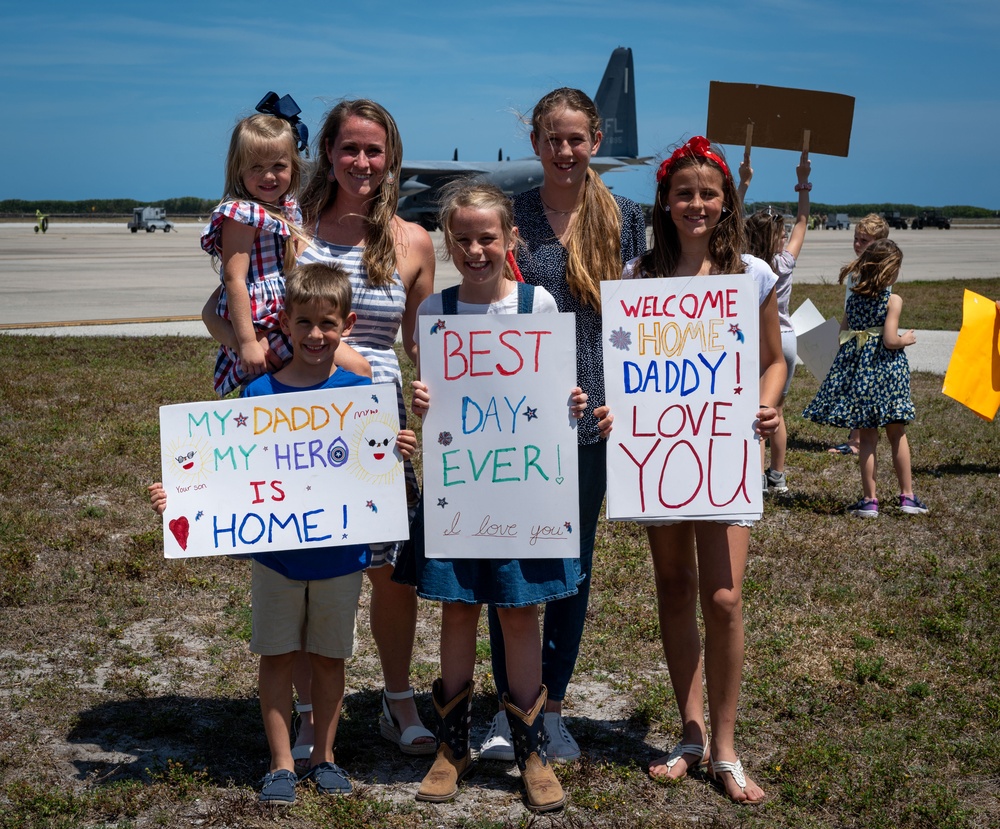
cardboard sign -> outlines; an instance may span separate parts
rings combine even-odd
[[[428,558],[574,558],[579,556],[579,520],[576,421],[569,415],[569,395],[576,383],[575,314],[420,316],[419,323],[421,379],[427,384],[431,403],[423,425],[423,457],[425,553]]]
[[[1000,315],[994,301],[965,289],[963,305],[963,322],[945,376],[942,392],[966,406],[982,418],[992,421],[1000,405]]]
[[[706,135],[710,140],[718,143],[743,146],[747,144],[748,126],[752,127],[752,146],[799,151],[807,148],[808,152],[848,157],[855,101],[853,97],[841,94],[770,86],[712,81],[710,85],[708,119]],[[809,131],[808,146],[804,147],[803,140],[805,131]]]
[[[274,552],[391,541],[408,538],[409,529],[402,459],[394,445],[399,428],[395,385],[390,383],[160,407],[160,434],[163,484],[168,497],[164,519],[164,554],[168,558]]]
[[[608,445],[608,517],[612,519],[681,519],[746,520],[761,517],[762,497],[759,448],[754,429],[759,399],[759,299],[752,275],[728,275],[657,279],[633,279],[601,283],[606,397],[616,421]]]

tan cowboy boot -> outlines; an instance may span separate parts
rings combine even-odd
[[[432,695],[437,722],[438,747],[435,761],[423,779],[416,795],[417,800],[432,802],[445,802],[453,799],[457,794],[459,781],[472,769],[472,757],[469,747],[469,735],[471,720],[472,693],[475,683],[470,680],[464,689],[450,701],[443,702],[443,682],[439,677],[433,684]]]
[[[534,812],[545,812],[561,808],[565,802],[565,795],[561,785],[547,759],[546,749],[548,738],[544,724],[544,708],[547,696],[547,688],[542,684],[539,696],[529,712],[523,712],[512,703],[504,693],[503,702],[506,710],[514,744],[515,757],[526,792],[527,807]]]

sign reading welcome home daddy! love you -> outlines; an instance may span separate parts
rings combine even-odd
[[[430,408],[423,422],[423,462],[425,545],[428,558],[568,558],[579,557],[577,451],[576,423],[569,414],[570,391],[576,385],[575,320],[574,314],[478,315],[419,317],[420,373],[430,393]]]
[[[395,446],[399,428],[395,385],[380,384],[160,407],[160,429],[163,484],[168,497],[164,517],[164,551],[167,558],[271,552],[392,541],[408,537],[408,520],[402,460]]]
[[[608,447],[608,517],[612,519],[681,519],[746,520],[761,517],[762,501],[759,446],[753,429],[758,409],[759,305],[753,278],[747,274],[602,282],[602,303],[606,397],[615,419]]]

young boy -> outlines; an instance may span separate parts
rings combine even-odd
[[[289,737],[292,706],[292,671],[297,650],[307,651],[312,672],[311,690],[315,736],[309,771],[302,779],[312,778],[321,794],[343,794],[352,791],[347,774],[334,762],[333,747],[345,689],[345,659],[353,654],[356,614],[364,570],[370,563],[370,551],[364,544],[338,547],[253,555],[251,652],[260,655],[259,678],[260,707],[272,760],[258,799],[267,803],[294,803],[296,778]],[[371,380],[335,366],[334,356],[343,335],[348,334],[356,318],[351,311],[351,288],[347,275],[337,266],[310,264],[295,268],[287,278],[284,310],[280,316],[281,328],[292,343],[291,361],[275,374],[258,377],[244,388],[244,397],[370,384]],[[408,459],[416,449],[415,432],[401,429],[396,440],[401,455]],[[162,483],[149,487],[153,508],[162,513],[167,502]]]
[[[853,240],[853,248],[856,257],[860,256],[874,241],[887,238],[889,234],[889,224],[880,216],[871,212],[856,224]],[[857,455],[860,447],[860,435],[858,430],[852,430],[849,434],[847,441],[829,448],[828,452],[834,454]],[[845,301],[850,292],[850,283],[847,284],[845,295]]]

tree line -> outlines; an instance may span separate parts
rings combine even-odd
[[[97,199],[76,201],[0,199],[0,216],[34,217],[37,209],[47,215],[74,216],[131,216],[134,207],[151,206],[164,208],[169,216],[207,216],[218,203],[216,199],[204,199],[190,196],[150,202],[144,202],[131,199]],[[893,203],[859,203],[839,205],[813,202],[810,209],[813,214],[828,214],[845,213],[852,217],[859,217],[871,213],[898,212],[905,218],[918,216],[924,211],[937,210],[949,218],[986,219],[999,217],[1000,211],[966,205],[935,206]],[[781,202],[750,202],[747,209],[763,208],[769,204],[776,209],[794,215],[798,201]]]

